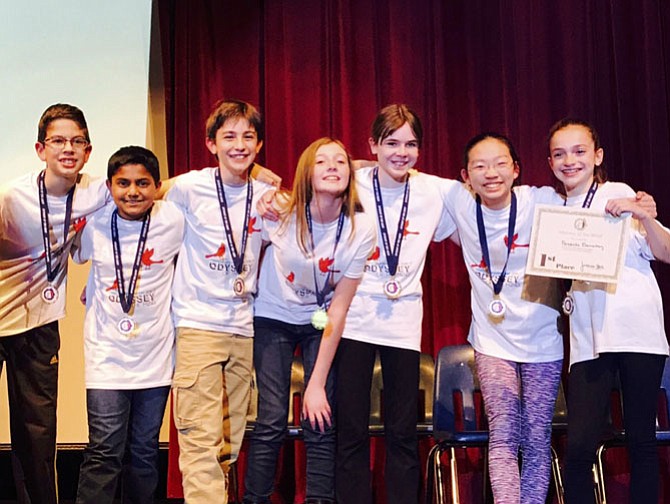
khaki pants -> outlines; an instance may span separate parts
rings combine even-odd
[[[227,502],[226,480],[229,464],[236,460],[243,440],[250,395],[252,375],[253,338],[224,333],[188,328],[177,328],[176,368],[173,381],[174,419],[177,428],[180,452],[179,464],[183,479],[184,496],[186,504],[210,504]]]

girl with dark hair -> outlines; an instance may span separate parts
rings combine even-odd
[[[602,165],[604,154],[595,129],[582,120],[564,119],[551,128],[548,141],[550,168],[565,190],[567,206],[589,207],[618,216],[625,212],[632,213],[625,260],[617,285],[593,282],[573,281],[569,295],[575,307],[570,316],[570,363],[568,405],[569,415],[566,472],[566,501],[572,504],[593,504],[594,496],[591,469],[596,457],[596,450],[606,424],[612,384],[618,373],[622,388],[626,439],[631,465],[631,502],[649,504],[658,502],[659,468],[655,434],[655,420],[658,392],[668,347],[664,326],[661,294],[650,264],[654,258],[670,263],[670,231],[655,220],[655,214],[637,200],[632,189],[624,183],[606,182]]]
[[[557,203],[561,200],[552,187],[515,186],[520,173],[520,162],[510,139],[497,133],[484,133],[471,138],[465,149],[461,175],[466,184],[453,183],[444,195],[444,203],[456,221],[459,240],[471,284],[472,320],[468,340],[475,350],[475,360],[489,425],[490,437],[488,454],[492,489],[495,503],[543,504],[546,497],[550,476],[551,421],[562,368],[563,346],[560,330],[559,297],[558,285],[553,279],[525,275],[534,208],[537,203]],[[519,471],[519,451],[522,455],[522,465]]]

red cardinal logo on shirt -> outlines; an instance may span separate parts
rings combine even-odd
[[[330,270],[330,267],[334,264],[334,259],[328,258],[320,258],[319,261],[319,270],[323,273],[329,273],[327,272],[331,271],[334,273],[338,273],[340,271],[338,270]]]
[[[79,232],[85,227],[86,223],[86,217],[84,216],[85,217],[78,218],[73,221],[73,227],[75,232]]]
[[[142,265],[146,266],[150,266],[153,264],[159,264],[164,262],[163,260],[157,261],[152,259],[154,253],[154,249],[146,249],[143,253],[141,259],[141,261]]]
[[[484,257],[483,259],[483,256],[479,264],[471,264],[471,267],[475,268],[479,268],[486,269],[487,267]]]
[[[212,254],[208,254],[204,257],[208,259],[211,258],[221,258],[224,256],[226,248],[224,243],[221,243],[221,244],[216,252]]]
[[[295,275],[294,272],[291,271],[286,277],[286,279],[289,281],[287,282],[293,283],[295,279]]]
[[[513,236],[512,244],[510,248],[511,251],[514,251],[515,248],[524,247],[529,247],[529,244],[517,244],[516,242],[518,239],[518,233]],[[508,236],[504,236],[504,242],[506,247],[509,246],[509,241]]]
[[[255,223],[256,225],[257,217],[253,217],[249,219],[248,228],[248,235],[252,235],[255,232],[261,232],[261,230],[257,228],[254,228]]]
[[[109,291],[118,290],[118,280],[115,279],[111,287],[110,287],[106,289],[107,293]]]
[[[380,247],[378,246],[377,245],[371,254],[367,259],[369,261],[375,261],[379,259],[380,257]]]
[[[418,235],[421,234],[417,231],[411,231],[407,228],[409,228],[409,220],[405,220],[403,231],[403,237],[405,237],[410,234]]]

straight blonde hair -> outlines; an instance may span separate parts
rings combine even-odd
[[[351,236],[353,236],[355,222],[354,217],[356,213],[363,210],[357,193],[353,168],[351,158],[344,145],[338,140],[328,137],[322,137],[313,142],[302,152],[296,168],[293,187],[284,208],[279,210],[282,216],[282,227],[287,226],[291,216],[295,213],[296,223],[296,239],[301,250],[305,255],[309,255],[311,248],[311,242],[309,234],[309,229],[305,213],[305,206],[311,202],[313,194],[312,180],[317,152],[320,147],[333,143],[342,148],[346,154],[349,167],[349,181],[346,188],[342,194],[342,204],[345,215],[352,222]]]

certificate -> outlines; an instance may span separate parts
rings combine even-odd
[[[609,283],[616,283],[625,257],[630,215],[622,217],[614,217],[601,211],[583,208],[537,205],[535,211],[526,274]]]

